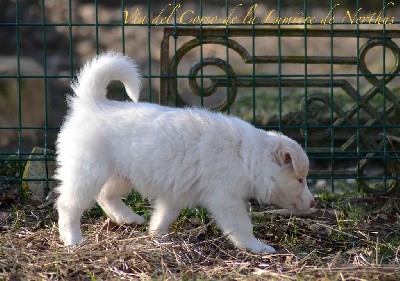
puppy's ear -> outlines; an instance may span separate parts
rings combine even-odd
[[[292,164],[292,160],[291,156],[288,152],[284,152],[283,158],[282,161],[283,159],[283,163],[284,165],[288,165]]]
[[[289,151],[282,141],[278,146],[276,151],[275,152],[275,161],[282,167],[288,166],[291,165],[292,167],[292,157]]]
[[[288,166],[292,166],[298,178],[305,178],[308,173],[309,162],[308,158],[300,146],[297,144],[285,139],[283,139],[279,144],[275,154],[276,159],[278,164],[282,167]]]

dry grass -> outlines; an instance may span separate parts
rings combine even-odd
[[[247,251],[235,249],[230,242],[221,235],[213,223],[206,218],[201,221],[197,217],[183,216],[174,226],[171,234],[161,239],[148,236],[145,231],[145,227],[115,226],[93,212],[86,214],[83,223],[85,241],[77,247],[64,247],[60,242],[55,223],[57,215],[50,209],[34,209],[27,207],[14,208],[1,211],[0,244],[0,280],[31,279],[89,280],[164,279],[193,279],[300,280],[400,280],[400,239],[398,215],[392,213],[366,214],[358,214],[354,209],[351,214],[346,210],[338,210],[336,217],[310,218],[275,216],[258,216],[254,218],[256,236],[277,247],[279,253],[272,255],[253,254]],[[363,204],[372,202],[363,200]]]

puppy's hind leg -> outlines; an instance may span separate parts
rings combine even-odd
[[[58,220],[59,230],[59,234],[65,245],[74,245],[79,243],[82,239],[82,234],[80,228],[80,220],[85,210],[90,208],[93,204],[97,195],[98,188],[91,188],[95,186],[88,182],[83,185],[79,185],[77,180],[76,182],[64,182],[57,188],[59,195],[56,202],[56,206],[59,218]]]
[[[98,197],[97,200],[98,203],[107,215],[111,220],[118,224],[144,224],[144,219],[140,216],[133,212],[131,208],[126,205],[122,200],[121,196],[122,196],[132,191],[132,186],[126,181],[120,177],[116,175],[111,175],[108,179],[102,188]]]
[[[80,220],[86,208],[82,208],[82,205],[76,202],[79,202],[72,192],[69,192],[67,185],[60,185],[57,189],[65,191],[61,192],[56,202],[56,206],[58,214],[58,218],[59,232],[61,239],[65,245],[74,245],[79,243],[82,239],[82,234],[80,228]],[[91,206],[87,206],[88,209]]]

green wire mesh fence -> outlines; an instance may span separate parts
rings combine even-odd
[[[9,190],[16,188],[23,193],[42,188],[44,194],[53,187],[54,155],[55,138],[66,109],[65,101],[69,82],[83,62],[96,54],[109,50],[121,52],[135,58],[141,67],[144,81],[143,100],[173,106],[201,106],[241,117],[262,129],[282,131],[302,144],[311,160],[310,184],[313,188],[341,192],[362,190],[368,193],[382,195],[399,192],[400,186],[400,7],[398,1],[352,1],[348,3],[337,1],[282,1],[193,1],[62,1],[46,0],[26,1],[4,0],[0,5],[3,12],[0,16],[0,39],[3,43],[0,59],[0,188],[2,196]],[[108,89],[110,98],[125,99],[120,83],[112,83]]]

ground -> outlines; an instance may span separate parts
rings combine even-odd
[[[56,224],[57,213],[51,207],[37,208],[5,204],[0,204],[0,280],[38,279],[81,280],[172,279],[284,280],[400,280],[400,232],[398,200],[385,198],[360,198],[356,195],[344,195],[320,194],[318,206],[320,211],[311,216],[297,216],[271,211],[271,207],[265,208],[253,204],[252,208],[255,235],[260,239],[279,249],[276,254],[255,254],[242,249],[237,249],[223,236],[205,211],[201,209],[186,210],[172,227],[170,234],[162,239],[148,236],[146,232],[146,226],[116,226],[106,220],[100,208],[97,207],[86,213],[82,221],[85,240],[81,245],[74,247],[64,247],[59,240]],[[135,196],[130,196],[126,201],[148,220],[150,207],[148,202]]]

